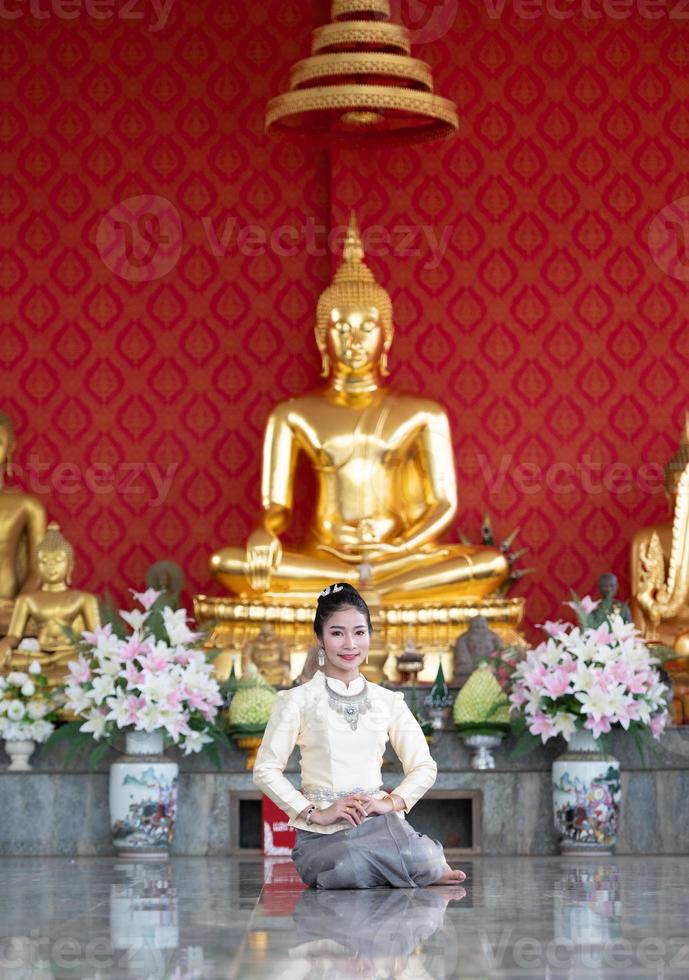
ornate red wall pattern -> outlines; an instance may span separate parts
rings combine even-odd
[[[163,27],[144,3],[142,20],[47,19],[0,20],[0,57],[4,103],[0,117],[0,249],[2,406],[17,420],[23,485],[41,494],[78,549],[78,583],[122,597],[155,558],[174,557],[186,570],[189,591],[212,591],[205,565],[214,546],[245,539],[257,508],[260,437],[273,403],[318,382],[318,361],[311,341],[315,300],[330,271],[322,227],[342,222],[352,206],[370,235],[370,264],[394,296],[397,334],[391,357],[392,383],[431,394],[449,407],[454,427],[464,529],[477,538],[481,514],[488,509],[501,533],[517,525],[537,573],[522,584],[532,623],[553,615],[567,589],[589,590],[597,573],[611,566],[626,584],[628,542],[634,528],[664,514],[663,493],[646,463],[663,463],[673,449],[687,402],[683,382],[689,360],[686,281],[664,271],[648,250],[648,226],[663,206],[689,195],[689,23],[668,18],[520,19],[513,4],[445,3],[448,20],[417,52],[433,64],[437,90],[458,101],[461,133],[448,144],[386,152],[341,151],[331,155],[268,141],[261,135],[264,100],[284,86],[291,63],[307,53],[310,30],[327,18],[327,4],[174,1]]]

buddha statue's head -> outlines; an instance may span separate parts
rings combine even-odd
[[[679,481],[682,474],[689,464],[689,412],[685,416],[684,427],[678,449],[668,462],[665,468],[665,490],[670,502],[671,507],[674,512],[674,509]]]
[[[11,478],[12,474],[12,457],[15,447],[15,438],[14,429],[11,421],[5,413],[0,411],[0,486],[4,474]]]
[[[50,586],[70,585],[74,561],[74,555],[72,546],[63,536],[57,523],[52,522],[48,524],[46,534],[37,549],[37,563],[38,571],[42,584]]]
[[[322,377],[328,377],[334,364],[339,373],[351,376],[363,376],[377,370],[383,376],[387,375],[387,356],[393,339],[392,305],[388,292],[377,284],[372,272],[365,263],[363,247],[354,215],[352,213],[343,251],[343,260],[336,272],[332,283],[321,293],[317,308],[316,340],[322,361]]]

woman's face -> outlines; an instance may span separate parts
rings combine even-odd
[[[322,643],[328,664],[339,671],[348,672],[357,671],[360,664],[364,661],[369,648],[370,638],[366,616],[354,607],[345,607],[332,614],[325,622],[323,628]]]

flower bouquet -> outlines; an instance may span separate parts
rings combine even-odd
[[[5,676],[0,676],[0,737],[7,743],[28,743],[22,755],[25,763],[13,762],[10,769],[29,769],[28,760],[35,743],[44,743],[54,731],[58,717],[59,705],[55,696],[49,689],[47,679],[41,672],[40,662],[36,660],[31,663],[27,671],[11,671]],[[11,757],[16,754],[13,750],[18,746],[5,745]]]
[[[188,628],[186,611],[159,606],[160,593],[150,589],[143,593],[131,592],[143,608],[130,611],[121,610],[119,616],[94,632],[83,632],[79,638],[78,658],[68,663],[70,678],[65,688],[66,709],[78,718],[53,733],[50,743],[68,738],[89,737],[100,743],[91,755],[91,762],[95,765],[116,736],[123,732],[162,733],[164,742],[178,746],[186,755],[204,750],[216,767],[220,766],[217,744],[227,745],[227,737],[215,721],[223,701],[218,684],[212,674],[212,665],[199,645],[201,635]]]
[[[668,721],[668,689],[662,682],[658,669],[659,661],[652,655],[636,627],[614,612],[599,626],[590,625],[592,615],[598,604],[588,596],[568,603],[578,614],[579,624],[550,620],[542,627],[548,638],[528,653],[513,671],[509,698],[513,714],[517,715],[516,727],[522,730],[517,752],[561,734],[568,742],[577,731],[589,731],[596,740],[617,728],[628,730],[642,753],[642,739],[649,734],[658,740]]]
[[[577,612],[579,624],[548,621],[542,626],[548,638],[524,656],[512,673],[511,710],[518,715],[514,726],[523,730],[516,753],[561,734],[569,744],[566,752],[554,760],[552,768],[553,815],[562,853],[611,853],[617,839],[621,795],[620,764],[603,743],[613,728],[630,731],[643,758],[643,738],[650,734],[658,740],[668,721],[667,690],[657,669],[659,661],[653,657],[637,629],[616,612],[606,613],[604,618],[594,615],[599,604],[589,597],[579,600],[576,596],[569,605]]]

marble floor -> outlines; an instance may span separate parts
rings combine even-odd
[[[289,860],[179,858],[157,864],[131,863],[115,858],[1,858],[0,862],[0,974],[1,980],[135,978],[144,980],[210,978],[301,980],[308,978],[484,978],[689,977],[689,858],[481,858],[458,863],[468,872],[464,889],[430,888],[421,890],[319,891],[303,889]]]

